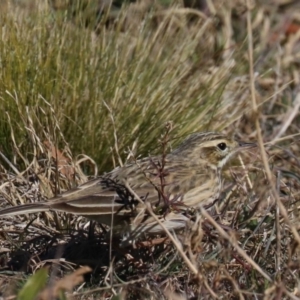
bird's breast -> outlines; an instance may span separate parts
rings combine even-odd
[[[208,205],[218,198],[220,194],[222,185],[221,178],[219,171],[211,169],[212,170],[206,170],[206,172],[196,174],[189,179],[185,184],[188,187],[183,195],[183,201],[186,206],[192,207],[196,207],[200,205]]]

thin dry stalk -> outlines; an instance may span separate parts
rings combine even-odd
[[[255,269],[266,279],[271,282],[272,282],[272,280],[270,276],[264,271],[262,269],[251,257],[247,255],[245,251],[240,247],[235,239],[229,236],[213,218],[207,213],[205,209],[201,207],[200,210],[201,210],[201,214],[215,227],[222,237],[229,241],[230,243],[236,250],[248,263],[252,265],[254,269]]]
[[[250,0],[247,0],[247,8],[248,6],[247,15],[247,24],[248,40],[249,62],[249,70],[251,89],[252,105],[255,118],[255,125],[257,133],[257,138],[260,151],[263,163],[271,189],[272,195],[276,201],[276,202],[285,221],[289,226],[299,246],[300,244],[300,237],[297,230],[295,226],[291,224],[286,210],[279,197],[275,187],[273,178],[268,161],[267,154],[265,150],[260,126],[258,116],[258,109],[255,92],[254,74],[253,59],[253,45],[252,30],[251,11],[252,9]]]
[[[126,187],[132,194],[141,204],[142,205],[144,205],[148,212],[162,228],[173,244],[176,248],[179,254],[182,258],[192,273],[197,277],[199,281],[203,282],[210,294],[214,299],[218,299],[218,295],[213,291],[207,282],[204,276],[199,273],[198,269],[194,266],[192,262],[183,251],[181,243],[177,240],[175,238],[159,219],[155,213],[154,213],[150,204],[146,202],[146,203],[142,201],[138,195],[134,192],[127,182],[124,182],[124,183]]]

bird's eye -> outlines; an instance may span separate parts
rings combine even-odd
[[[220,143],[216,146],[221,150],[224,151],[227,147],[226,143]]]

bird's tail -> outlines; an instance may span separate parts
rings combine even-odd
[[[44,203],[29,203],[31,204],[26,204],[18,206],[15,206],[7,208],[0,210],[0,217],[5,216],[11,216],[25,214],[34,213],[38,212],[49,211],[49,206]]]

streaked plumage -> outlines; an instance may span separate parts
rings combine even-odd
[[[146,231],[153,233],[160,233],[162,229],[148,214],[145,206],[132,197],[128,190],[123,186],[126,181],[139,197],[150,202],[154,211],[159,215],[167,228],[176,230],[184,227],[188,219],[184,212],[188,207],[196,208],[200,205],[210,204],[219,197],[222,185],[221,176],[221,170],[231,156],[243,147],[254,144],[242,144],[219,133],[211,132],[191,134],[177,149],[166,155],[163,180],[159,177],[159,166],[161,166],[161,156],[141,159],[135,163],[116,168],[109,173],[103,175],[59,196],[42,203],[32,203],[0,210],[0,216],[16,215],[53,210],[82,215],[108,225],[128,230],[127,224],[131,230]],[[158,190],[163,190],[163,194],[170,205],[170,209],[163,213],[159,213],[165,208],[166,200],[160,199]]]

